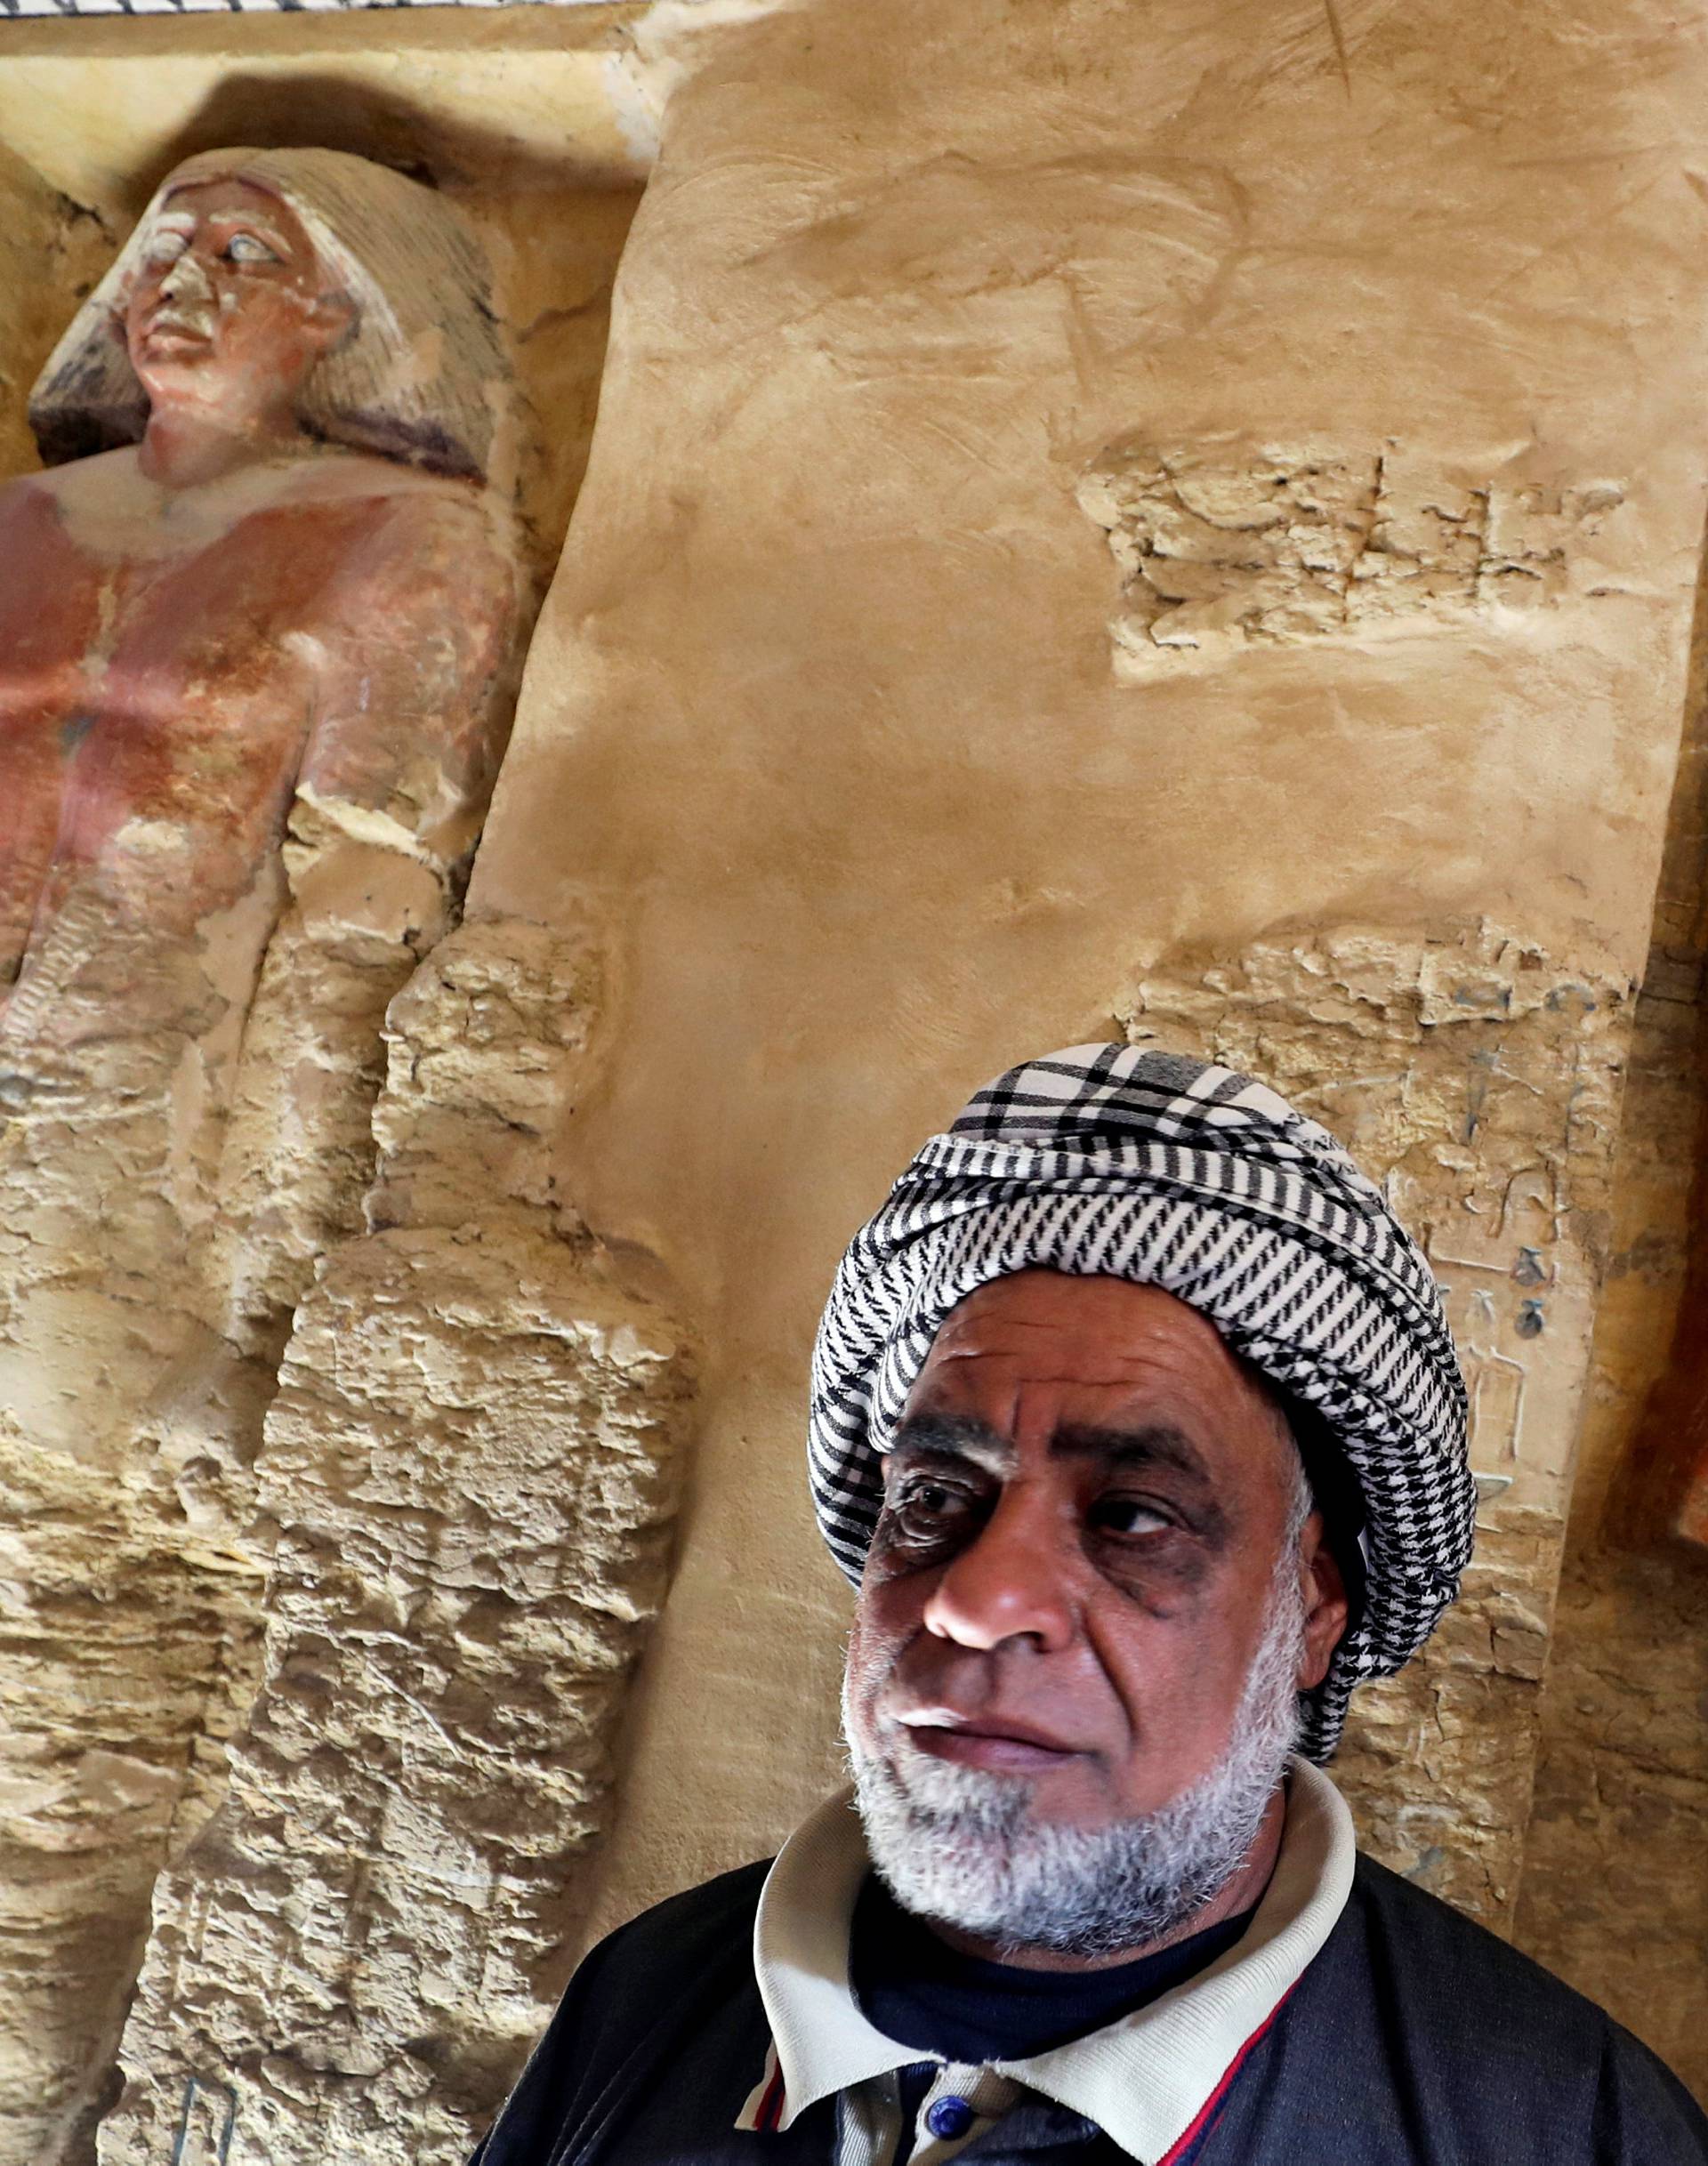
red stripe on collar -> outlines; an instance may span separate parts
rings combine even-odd
[[[1193,2121],[1165,2154],[1156,2162],[1156,2166],[1176,2166],[1187,2150],[1205,2130],[1218,2113],[1228,2091],[1247,2057],[1270,2029],[1298,1985],[1295,1979],[1255,2031],[1245,2041]]]
[[[744,2105],[734,2126],[739,2130],[746,2132],[776,2132],[786,2106],[786,2090],[774,2041],[768,2047],[763,2073]]]
[[[764,2092],[754,2124],[761,2131],[771,2132],[779,2125],[786,2104],[786,2092],[781,2068],[777,2067],[773,2072]]]

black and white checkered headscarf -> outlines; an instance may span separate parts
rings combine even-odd
[[[858,1582],[882,1500],[878,1455],[888,1449],[909,1390],[947,1315],[980,1284],[1030,1267],[1156,1284],[1211,1318],[1229,1347],[1321,1418],[1363,1491],[1366,1596],[1322,1685],[1303,1699],[1301,1750],[1320,1761],[1333,1752],[1355,1684],[1398,1670],[1422,1644],[1454,1594],[1470,1551],[1476,1493],[1466,1459],[1466,1397],[1433,1277],[1422,1254],[1335,1139],[1258,1081],[1181,1055],[1106,1044],[1076,1047],[1011,1070],[976,1095],[947,1133],[930,1138],[844,1256],[818,1335],[810,1423],[810,1477],[820,1527],[842,1569]]]

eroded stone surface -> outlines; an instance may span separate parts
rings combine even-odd
[[[1460,1602],[1401,1676],[1358,1693],[1334,1770],[1371,1847],[1388,1862],[1487,1922],[1503,1926],[1516,1900],[1539,1723],[1539,1701],[1597,1290],[1605,1267],[1611,1170],[1630,1023],[1628,987],[1559,970],[1534,944],[1483,925],[1428,940],[1359,928],[1259,943],[1234,958],[1164,957],[1116,1008],[1132,1040],[1187,1046],[1261,1075],[1345,1140],[1422,1242],[1442,1283],[1471,1398],[1471,1456],[1484,1494],[1476,1555]]]
[[[1562,1519],[1534,1507],[1479,1514],[1476,1551],[1457,1602],[1426,1647],[1398,1677],[1361,1688],[1332,1773],[1353,1808],[1363,1844],[1383,1862],[1495,1929],[1510,1931],[1524,1855],[1540,1725],[1540,1700],[1563,1537]]]
[[[1554,606],[1573,584],[1594,592],[1597,535],[1624,502],[1624,487],[1612,480],[1562,485],[1510,470],[1491,479],[1396,442],[1359,453],[1328,445],[1255,445],[1235,438],[1164,446],[1120,441],[1095,460],[1078,484],[1081,506],[1104,529],[1127,583],[1110,629],[1116,675],[1142,679],[1167,653],[1420,628],[1445,613]]]
[[[575,1909],[574,1860],[604,1823],[612,1721],[642,1628],[659,1601],[689,1381],[681,1332],[653,1300],[632,1291],[551,1189],[545,1140],[584,1073],[599,972],[583,946],[534,925],[487,922],[465,927],[439,947],[393,1008],[372,1231],[333,1252],[297,1317],[258,1469],[262,1509],[279,1528],[267,1592],[266,1674],[233,1758],[228,1800],[157,1892],[153,1936],[122,2053],[130,2087],[100,2139],[109,2166],[165,2161],[187,2128],[217,2148],[228,2129],[276,2166],[335,2156],[458,2166],[549,2010]]]
[[[141,1958],[151,1883],[162,1860],[221,1792],[232,1705],[247,1703],[257,1671],[259,1581],[230,1557],[163,1544],[158,1518],[99,1469],[73,1468],[46,1454],[27,1454],[5,1437],[0,1499],[7,1530],[0,1547],[0,1655],[8,1684],[0,1743],[0,1938],[6,1984],[5,2051],[0,2058],[0,2154],[22,2165],[90,2155],[93,2116],[111,2096],[124,1991]]]

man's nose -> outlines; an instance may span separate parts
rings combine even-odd
[[[1012,1638],[1031,1638],[1042,1651],[1055,1651],[1070,1644],[1077,1629],[1073,1587],[1076,1551],[1058,1513],[1043,1498],[1011,1489],[1004,1494],[979,1532],[943,1572],[923,1608],[922,1622],[931,1634],[971,1648],[990,1649]]]

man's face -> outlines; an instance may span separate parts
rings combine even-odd
[[[349,301],[328,287],[310,238],[295,213],[281,199],[246,181],[226,179],[189,184],[171,192],[149,221],[125,310],[124,328],[132,363],[152,403],[188,402],[220,411],[234,421],[288,407],[318,358],[345,335],[352,318]]]
[[[1300,1479],[1295,1452],[1272,1403],[1201,1316],[1160,1289],[1035,1269],[987,1284],[947,1319],[912,1392],[885,1470],[886,1497],[858,1598],[850,1657],[847,1721],[855,1758],[880,1767],[895,1793],[935,1809],[957,1798],[1001,1801],[1012,1825],[1097,1833],[1161,1814],[1226,1764],[1281,1590],[1288,1614],[1279,1695],[1320,1682],[1346,1617],[1340,1581],[1312,1513],[1295,1548],[1288,1534]]]

